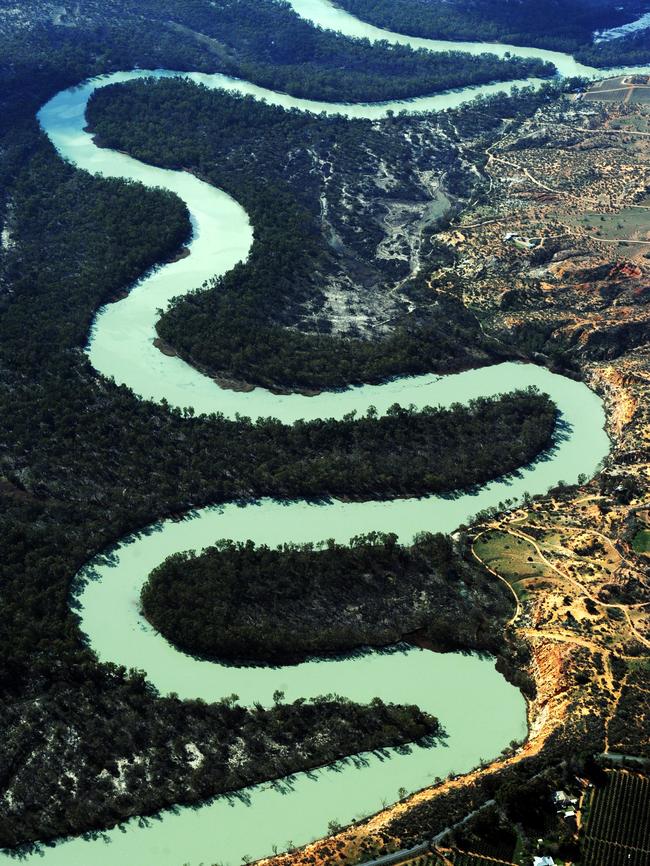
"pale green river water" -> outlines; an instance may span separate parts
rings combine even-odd
[[[404,544],[422,530],[450,532],[485,507],[549,489],[560,480],[575,482],[581,473],[592,476],[609,451],[602,401],[585,386],[532,365],[507,363],[446,377],[418,376],[311,397],[296,395],[278,396],[258,387],[249,394],[224,390],[179,359],[162,355],[153,345],[157,312],[174,297],[193,289],[247,257],[253,234],[246,212],[231,197],[185,173],[154,168],[122,154],[97,148],[84,130],[86,104],[93,90],[111,83],[176,72],[139,70],[104,76],[56,95],[39,113],[40,122],[61,156],[85,170],[171,189],[188,204],[194,231],[189,257],[150,272],[123,300],[98,311],[87,350],[94,367],[144,398],[226,415],[274,416],[288,423],[300,418],[339,417],[354,409],[361,412],[373,404],[381,414],[393,403],[444,406],[533,384],[551,396],[561,413],[563,434],[554,452],[515,476],[491,482],[476,492],[452,498],[430,497],[379,502],[314,504],[265,500],[253,505],[204,508],[180,522],[168,520],[123,541],[109,557],[99,558],[80,574],[78,599],[81,628],[99,659],[142,669],[160,692],[216,700],[235,692],[243,703],[269,703],[276,688],[285,691],[286,700],[335,693],[363,702],[378,696],[387,701],[414,703],[439,717],[449,737],[444,744],[430,750],[415,746],[407,753],[364,754],[321,770],[246,789],[242,796],[220,797],[195,809],[168,810],[146,823],[134,820],[93,840],[66,839],[20,861],[45,866],[171,866],[240,862],[243,856],[259,857],[324,835],[331,818],[343,823],[370,814],[396,799],[400,788],[415,791],[450,773],[460,774],[497,755],[509,742],[526,736],[526,708],[522,695],[496,672],[493,660],[455,653],[447,655],[400,646],[389,652],[366,651],[352,658],[310,660],[296,666],[237,668],[192,658],[177,651],[148,625],[140,614],[139,591],[150,570],[176,550],[200,550],[222,537],[275,544],[334,538],[344,543],[353,535],[372,530],[395,531]],[[390,110],[433,111],[460,105],[477,95],[510,90],[515,83],[487,85],[400,102],[365,105],[332,104],[300,99],[217,74],[182,73],[183,77],[212,87],[255,96],[278,106],[377,119]],[[562,75],[597,73],[556,52],[493,44],[440,42],[394,34],[363,23],[322,0],[290,0],[298,15],[341,33],[438,50],[450,49],[541,57],[553,61]]]

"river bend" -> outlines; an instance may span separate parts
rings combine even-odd
[[[145,670],[150,681],[162,692],[214,700],[236,692],[243,703],[270,703],[273,690],[283,689],[287,700],[333,692],[364,702],[377,695],[388,701],[413,702],[439,717],[450,738],[444,747],[364,755],[322,770],[247,789],[244,796],[220,797],[195,809],[168,810],[153,822],[132,821],[93,840],[68,839],[20,861],[48,866],[73,866],[92,862],[93,866],[178,866],[182,863],[239,863],[244,855],[256,857],[323,835],[331,818],[343,823],[368,814],[395,800],[400,786],[414,791],[451,772],[462,774],[527,733],[524,698],[497,673],[492,660],[459,654],[441,654],[400,646],[389,652],[366,651],[353,658],[315,660],[284,668],[238,668],[195,659],[177,651],[148,625],[139,612],[139,591],[150,570],[176,550],[200,550],[222,537],[273,544],[334,539],[344,543],[353,535],[373,530],[394,531],[405,544],[419,531],[451,531],[485,507],[549,489],[559,481],[575,482],[580,474],[593,475],[609,450],[602,402],[586,386],[531,365],[509,363],[444,377],[418,376],[311,397],[273,394],[259,387],[247,394],[225,390],[179,359],[163,355],[153,345],[157,310],[247,257],[253,233],[246,213],[234,199],[188,174],[148,166],[124,154],[97,148],[84,128],[86,104],[95,88],[143,77],[178,75],[170,71],[136,70],[99,77],[56,95],[39,112],[40,123],[61,156],[84,170],[172,190],[186,202],[194,228],[189,257],[153,270],[121,301],[99,310],[90,335],[88,354],[97,371],[129,386],[140,397],[224,415],[273,416],[283,421],[335,417],[373,405],[382,413],[394,403],[444,406],[533,384],[550,395],[559,408],[562,434],[554,451],[517,475],[490,483],[468,495],[360,503],[261,502],[242,507],[230,505],[200,509],[181,521],[164,521],[124,540],[106,556],[99,556],[78,575],[76,587],[81,627],[99,659]],[[521,82],[487,85],[400,102],[366,105],[332,104],[300,99],[218,74],[181,73],[186,79],[301,110],[378,119],[389,110],[432,111],[458,106],[479,94],[507,91]],[[404,36],[367,25],[323,0],[290,0],[296,12],[316,24],[342,33],[437,50],[489,51],[552,60],[561,74],[605,75],[556,52],[493,44],[444,42]]]

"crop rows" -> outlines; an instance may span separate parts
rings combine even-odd
[[[625,771],[609,771],[607,785],[595,789],[592,795],[590,815],[585,830],[585,838],[583,848],[583,859],[586,866],[624,866],[648,866],[650,862],[650,781],[645,777]]]
[[[397,862],[394,866],[444,866],[443,862],[437,855],[432,852],[427,852]]]
[[[454,853],[449,859],[456,866],[498,866],[499,862],[509,862],[507,861],[499,861],[488,857],[484,857],[479,854]]]
[[[508,842],[501,840],[494,843],[490,843],[483,841],[480,845],[472,846],[476,854],[481,856],[486,859],[500,860],[508,863],[512,862],[515,845],[515,841]]]
[[[650,866],[650,852],[592,838],[588,838],[582,846],[583,866]]]
[[[431,853],[427,853],[408,860],[402,861],[395,866],[447,866],[438,855]]]

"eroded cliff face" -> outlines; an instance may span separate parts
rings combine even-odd
[[[647,412],[647,390],[650,383],[650,373],[644,370],[637,371],[635,367],[648,360],[633,356],[626,359],[626,364],[620,366],[610,365],[594,365],[590,370],[589,381],[593,388],[604,396],[608,409],[608,421],[614,443],[619,450],[631,446],[631,450],[641,449],[650,439],[650,432],[642,417],[644,408]],[[640,425],[633,424],[638,417]]]

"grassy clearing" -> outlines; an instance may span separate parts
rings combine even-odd
[[[645,554],[650,553],[650,530],[646,529],[638,532],[635,536],[632,542],[633,549],[638,553],[643,553]]]
[[[631,116],[618,119],[610,124],[610,128],[613,129],[628,130],[636,132],[650,132],[650,127],[648,122],[650,119],[645,115],[631,115]]]
[[[517,585],[522,581],[546,576],[546,569],[544,565],[539,559],[533,546],[524,540],[499,531],[492,531],[482,536],[475,544],[474,548],[478,556],[491,568],[506,579],[520,596],[525,595],[522,587]]]
[[[567,215],[567,222],[572,225],[586,229],[596,237],[626,240],[650,240],[650,211],[634,208],[629,208],[613,214],[601,214],[588,211],[573,217]]]

